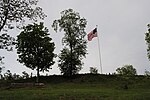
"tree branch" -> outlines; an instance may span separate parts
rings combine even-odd
[[[0,27],[0,33],[1,31],[5,25],[8,18],[7,19],[8,15],[8,9],[6,9],[5,16],[4,20],[1,26]]]

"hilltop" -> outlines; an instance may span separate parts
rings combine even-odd
[[[98,75],[90,74],[78,74],[80,75],[75,75],[72,79],[59,75],[45,76],[41,76],[40,78],[40,82],[42,82],[46,85],[43,87],[34,87],[14,88],[0,88],[0,99],[5,100],[9,100],[11,97],[11,100],[21,100],[19,99],[26,100],[54,100],[128,100],[146,100],[150,99],[149,92],[150,94],[150,80],[148,76],[138,75],[134,76],[130,76],[110,75],[106,75],[96,74]],[[23,83],[31,83],[35,82],[36,78],[34,77],[28,79],[11,81],[7,82],[7,86],[8,85],[12,82]],[[4,85],[5,82],[0,82],[1,86]]]

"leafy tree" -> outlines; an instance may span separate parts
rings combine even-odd
[[[95,67],[90,67],[90,73],[93,74],[98,74],[98,69]]]
[[[7,70],[5,74],[4,72],[4,79],[7,80],[12,80],[13,78],[13,76],[11,72],[9,71],[11,70]]]
[[[34,21],[37,21],[38,18],[43,19],[47,16],[42,12],[42,8],[36,6],[38,2],[38,0],[0,0],[0,49],[7,49],[8,51],[12,50],[12,45],[16,44],[15,43],[15,39],[9,35],[7,33],[8,30],[14,29],[17,24],[17,28],[21,28],[23,24],[24,24],[26,20],[27,22],[27,19]],[[0,59],[0,60],[1,61],[3,59]],[[4,57],[0,57],[2,58]]]
[[[33,69],[32,70],[36,69],[37,71],[37,82],[39,82],[39,71],[48,71],[54,63],[53,59],[55,56],[54,52],[53,54],[55,48],[55,44],[53,43],[51,38],[49,37],[48,30],[47,28],[44,28],[43,23],[38,24],[40,25],[34,23],[34,25],[29,24],[29,25],[23,28],[25,30],[21,32],[20,35],[17,36],[17,47],[16,45],[18,55],[19,57],[18,61],[21,63],[22,63],[29,68]]]
[[[64,37],[62,39],[62,43],[64,47],[63,48],[59,56],[59,62],[58,66],[60,69],[62,74],[66,75],[67,76],[71,76],[78,73],[81,69],[83,64],[81,61],[85,56],[86,58],[87,50],[87,41],[85,39],[86,34],[85,29],[87,22],[85,18],[81,18],[79,14],[71,9],[69,9],[61,12],[61,18],[57,20],[54,20],[52,27],[53,27],[56,32],[57,32],[59,26],[61,32],[63,29],[64,35]]]
[[[29,78],[29,74],[25,71],[23,71],[22,74],[23,74],[22,78],[25,79]]]
[[[125,75],[130,76],[138,74],[137,73],[136,69],[132,67],[134,66],[130,65],[124,65],[123,67],[119,68],[116,69],[117,73],[121,75]]]
[[[23,78],[19,75],[15,73],[12,75],[13,80],[18,80]]]
[[[147,25],[148,29],[148,30],[145,34],[145,39],[148,46],[147,53],[149,61],[150,59],[150,24]]]

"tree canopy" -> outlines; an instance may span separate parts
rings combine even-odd
[[[83,63],[80,61],[86,56],[87,52],[87,42],[85,38],[86,34],[85,29],[87,22],[85,18],[81,18],[78,12],[73,11],[73,9],[69,9],[61,12],[61,18],[57,20],[54,20],[52,27],[53,27],[56,32],[59,28],[61,32],[63,29],[64,35],[64,37],[62,39],[62,43],[64,47],[59,56],[59,62],[58,66],[60,69],[62,74],[69,76],[71,76],[78,73],[81,70]]]
[[[90,67],[90,73],[93,74],[98,74],[98,69],[95,67]]]
[[[0,0],[0,49],[5,49],[9,51],[13,50],[12,49],[12,47],[15,43],[15,39],[8,34],[8,30],[14,29],[15,27],[20,28],[22,27],[27,20],[37,21],[37,19],[44,19],[46,16],[42,10],[42,8],[37,6],[38,0]],[[2,57],[3,58],[0,54],[0,61],[2,61]]]
[[[21,63],[22,63],[29,68],[33,69],[32,70],[36,69],[37,71],[37,77],[39,77],[39,71],[48,71],[54,63],[53,59],[56,55],[53,53],[55,48],[55,45],[53,41],[52,43],[52,38],[49,37],[48,30],[46,27],[44,27],[43,23],[38,24],[40,25],[34,23],[34,25],[30,24],[22,29],[25,29],[18,35],[17,40],[17,44],[16,49],[17,47],[17,53],[19,57],[18,61]],[[38,80],[37,81],[38,83]]]
[[[117,73],[121,75],[125,75],[130,76],[138,74],[137,73],[136,69],[132,67],[134,66],[130,65],[124,65],[123,67],[119,68],[116,69]]]
[[[37,20],[37,18],[43,19],[47,16],[42,12],[42,8],[35,6],[36,4],[37,6],[38,0],[1,0],[0,3],[0,16],[1,14],[0,19],[0,33],[3,29],[3,31],[7,31],[9,29],[13,29],[14,27],[13,21],[14,23],[15,21],[18,25],[18,28],[24,21],[25,23],[26,18],[30,20],[38,21]]]

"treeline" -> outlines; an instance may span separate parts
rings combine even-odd
[[[79,73],[80,69],[81,70],[84,63],[81,61],[86,57],[87,53],[87,42],[85,29],[87,24],[87,20],[83,17],[81,17],[79,13],[74,11],[73,9],[69,9],[65,10],[60,13],[60,18],[53,21],[52,26],[52,27],[56,32],[59,31],[64,33],[64,35],[62,39],[62,43],[63,47],[59,54],[54,54],[55,46],[55,44],[50,36],[50,33],[47,27],[44,26],[44,22],[37,23],[40,21],[44,20],[44,18],[48,16],[43,12],[42,8],[37,6],[38,1],[36,0],[4,0],[0,2],[0,15],[1,13],[0,20],[0,49],[2,50],[12,51],[14,45],[17,50],[18,57],[18,61],[27,67],[33,70],[37,70],[37,78],[36,82],[39,82],[39,75],[40,77],[39,71],[45,72],[53,68],[51,66],[55,63],[54,58],[58,57],[58,67],[63,75],[66,76],[70,77]],[[119,68],[116,70],[118,74],[136,75],[137,73],[133,66],[128,67],[127,65],[127,67]],[[17,37],[16,41],[15,38],[10,36],[7,31],[15,29],[17,28],[21,31]],[[146,39],[148,46],[149,47],[150,43],[149,44],[150,38],[150,25],[148,25],[148,31],[146,34]],[[97,69],[93,68],[91,68],[91,73],[97,74],[98,73]],[[16,75],[11,75],[9,70],[6,75],[7,77],[12,76],[19,77]],[[2,65],[2,59],[3,61],[4,57],[0,55],[0,62]],[[150,59],[149,52],[149,48],[148,49],[148,56]],[[26,23],[28,22],[29,24]],[[125,70],[128,69],[130,70]]]
[[[1,72],[0,75],[0,80],[5,80],[9,81],[14,80],[26,79],[31,78],[33,77],[32,72],[30,75],[25,71],[22,72],[22,75],[21,75],[14,73],[14,74],[10,72],[12,71],[8,70],[6,72],[2,74]]]
[[[20,0],[5,0],[1,2],[0,3],[0,9],[1,7],[0,14],[1,14],[0,19],[0,49],[4,49],[8,51],[12,51],[15,44],[15,48],[16,46],[18,57],[18,61],[23,64],[27,67],[33,70],[35,69],[37,72],[37,83],[39,80],[38,76],[40,76],[39,72],[42,71],[48,71],[55,62],[54,63],[54,58],[57,57],[59,58],[58,62],[59,62],[58,66],[62,74],[66,76],[71,76],[77,74],[82,69],[82,65],[83,65],[82,59],[86,57],[87,51],[87,40],[85,39],[86,35],[85,29],[87,24],[87,22],[85,18],[80,17],[79,13],[74,11],[71,9],[65,10],[61,12],[61,16],[60,19],[54,20],[53,24],[52,25],[53,29],[57,32],[59,30],[64,30],[61,32],[64,32],[64,37],[62,38],[62,42],[63,48],[60,52],[60,54],[54,54],[55,44],[50,36],[50,34],[47,28],[48,27],[45,27],[43,22],[38,23],[40,19],[41,20],[45,20],[43,19],[48,16],[43,12],[42,8],[37,6],[38,1],[36,0],[31,0],[33,1],[28,0],[24,1]],[[18,36],[16,40],[8,34],[8,30],[12,30],[14,29],[17,28],[21,31]],[[1,55],[0,59],[1,63],[3,58]],[[30,23],[26,25],[25,26],[26,22]]]

